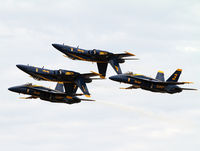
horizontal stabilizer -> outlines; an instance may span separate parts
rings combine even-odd
[[[126,57],[135,56],[135,54],[125,51],[125,53],[114,54],[117,58],[121,58]]]
[[[39,97],[31,96],[29,97],[20,97],[20,99],[37,99]]]
[[[139,60],[139,58],[122,58],[125,60]]]
[[[180,88],[183,90],[197,90],[199,89],[189,88]]]
[[[187,84],[193,84],[193,82],[164,82],[163,83],[167,84],[171,84],[174,85],[172,84],[176,85]],[[159,83],[159,82],[158,81],[158,83]]]
[[[94,101],[96,100],[88,99],[81,99],[81,101]]]

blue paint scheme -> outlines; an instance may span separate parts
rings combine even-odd
[[[43,68],[33,67],[35,66],[21,65],[16,65],[18,68],[30,75],[35,79],[40,80],[50,81],[57,82],[63,82],[66,89],[67,85],[69,85],[72,87],[78,86],[82,91],[85,95],[90,95],[90,94],[87,88],[86,83],[88,83],[92,82],[92,81],[91,77],[95,76],[99,76],[96,74],[92,73],[80,74],[80,73],[69,70],[65,70],[61,69],[57,70],[51,70]]]
[[[154,92],[167,93],[173,94],[175,93],[179,93],[183,91],[181,90],[195,90],[197,89],[183,88],[182,88],[176,85],[188,83],[190,82],[186,82],[168,81],[161,81],[165,78],[163,76],[161,80],[159,79],[153,79],[153,78],[142,75],[134,74],[130,73],[127,73],[123,74],[115,75],[108,78],[110,79],[119,82],[127,83],[133,85],[124,89],[135,89],[139,88],[150,91]],[[174,75],[173,73],[172,76],[171,75],[170,79],[173,79]],[[181,69],[177,69],[176,73]],[[180,75],[178,75],[178,78],[179,78]],[[176,76],[177,78],[177,75],[175,75]]]
[[[58,50],[63,53],[68,57],[74,60],[78,60],[95,62],[98,64],[98,68],[99,72],[104,78],[106,75],[107,64],[110,63],[110,64],[113,68],[117,74],[122,74],[122,71],[120,67],[119,63],[124,63],[126,59],[127,60],[135,60],[134,58],[130,59],[127,59],[123,57],[135,56],[135,55],[128,53],[114,54],[114,53],[102,50],[95,49],[91,50],[87,50],[73,47],[66,45],[56,44],[52,44],[52,46]],[[106,65],[101,65],[101,64],[105,64]]]
[[[17,86],[7,89],[13,92],[25,94],[30,95],[32,96],[25,98],[28,99],[32,99],[41,98],[39,99],[55,103],[65,103],[70,104],[79,103],[82,101],[80,100],[87,101],[93,101],[95,100],[81,99],[75,96],[74,94],[68,95],[65,93],[61,91],[55,90],[41,86],[38,86],[30,84],[26,84],[18,86]],[[58,87],[58,83],[57,86],[55,87]],[[59,85],[61,86],[60,83]]]

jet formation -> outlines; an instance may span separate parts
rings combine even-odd
[[[37,80],[49,81],[58,82],[63,82],[65,89],[67,89],[66,93],[71,93],[69,94],[76,92],[77,88],[79,87],[82,92],[88,97],[90,96],[90,94],[86,85],[86,83],[91,83],[94,78],[93,79],[90,77],[98,76],[98,73],[93,72],[91,73],[80,74],[80,73],[74,71],[68,70],[58,69],[60,70],[53,70],[42,68],[26,65],[16,65],[17,67],[23,71],[28,74],[32,77]]]
[[[131,84],[131,86],[123,89],[135,89],[139,88],[153,92],[167,93],[171,94],[183,92],[181,91],[186,90],[198,90],[191,88],[184,88],[177,86],[179,85],[188,84],[192,82],[177,82],[183,69],[177,69],[165,82],[164,72],[160,71],[157,74],[155,79],[150,77],[139,74],[134,74],[131,72],[123,73],[119,64],[123,63],[127,60],[137,60],[137,58],[126,58],[135,56],[134,54],[129,52],[119,53],[114,53],[102,50],[94,49],[90,50],[82,49],[65,45],[57,44],[52,44],[52,46],[58,50],[63,53],[69,58],[73,60],[80,60],[85,61],[96,62],[98,69],[98,73],[92,71],[89,73],[81,73],[74,71],[62,69],[54,70],[43,68],[20,64],[16,65],[18,68],[26,73],[36,80],[39,80],[55,82],[57,83],[55,89],[46,88],[42,86],[34,85],[30,83],[18,86],[8,88],[8,90],[21,94],[29,95],[31,96],[21,98],[26,99],[35,99],[39,98],[43,100],[55,103],[63,103],[70,104],[79,103],[82,101],[93,101],[95,100],[79,98],[78,96],[86,95],[85,96],[90,98],[90,94],[86,84],[98,79],[105,79],[107,70],[108,62],[112,67],[117,74],[108,78],[111,80],[124,83]],[[77,91],[78,87],[82,92],[82,93],[78,95]],[[98,78],[95,76],[101,76]]]

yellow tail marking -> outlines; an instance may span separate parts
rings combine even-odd
[[[171,79],[174,80],[177,78],[178,74],[174,74],[174,77]]]
[[[116,70],[118,71],[119,70],[117,66],[115,66]]]
[[[87,97],[92,97],[89,95],[84,95]]]

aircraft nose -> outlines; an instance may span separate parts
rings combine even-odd
[[[8,90],[14,92],[18,92],[19,88],[18,90],[18,87],[12,87],[8,88]]]
[[[109,77],[109,79],[113,80],[114,81],[120,81],[121,78],[117,75]]]
[[[18,64],[19,65],[16,65],[20,70],[25,71],[27,70],[27,66]]]
[[[59,50],[62,49],[62,45],[58,44],[52,44],[53,47]]]

